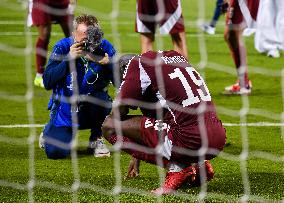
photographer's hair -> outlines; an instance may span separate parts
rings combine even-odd
[[[95,16],[86,14],[83,14],[75,18],[74,23],[73,21],[73,26],[74,30],[76,30],[79,24],[86,24],[88,26],[92,25],[96,26],[100,26],[99,25],[97,18]]]

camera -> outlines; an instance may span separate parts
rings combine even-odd
[[[83,49],[84,51],[92,53],[95,52],[98,47],[102,41],[103,37],[103,33],[104,34],[100,27],[97,25],[91,25],[93,26],[88,26],[87,31],[87,38],[83,43]]]
[[[84,41],[82,42],[83,44],[82,43],[83,51],[90,52],[90,43],[88,41]]]

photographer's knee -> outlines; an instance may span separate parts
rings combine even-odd
[[[51,159],[63,159],[69,156],[70,154],[70,150],[63,149],[59,147],[53,146],[55,145],[45,144],[45,152],[48,158]]]

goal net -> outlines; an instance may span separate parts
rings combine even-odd
[[[47,103],[51,93],[33,86],[35,67],[35,40],[38,34],[36,28],[27,27],[28,1],[0,0],[0,55],[1,59],[0,70],[0,98],[1,102],[0,123],[0,172],[0,201],[7,202],[23,201],[34,202],[40,201],[97,202],[107,201],[122,202],[192,202],[196,201],[221,202],[283,202],[284,181],[283,168],[284,157],[283,112],[284,84],[283,59],[273,60],[257,53],[253,48],[253,37],[246,38],[249,74],[255,83],[251,96],[226,96],[221,94],[224,87],[236,79],[236,71],[227,46],[223,38],[224,16],[218,22],[215,35],[209,37],[198,28],[210,19],[215,5],[215,1],[197,0],[181,1],[183,11],[190,62],[203,77],[208,86],[220,117],[227,132],[227,143],[224,149],[212,162],[215,172],[215,178],[211,181],[194,188],[186,186],[169,196],[154,196],[149,191],[162,185],[165,177],[165,170],[142,162],[139,179],[124,180],[130,156],[121,150],[122,144],[120,138],[114,146],[108,145],[112,157],[99,159],[83,153],[78,150],[88,145],[85,135],[89,132],[77,132],[73,136],[70,159],[59,161],[49,161],[38,147],[39,135],[48,119]],[[101,0],[97,1],[86,0],[77,2],[75,16],[84,13],[96,15],[105,33],[104,37],[112,43],[117,51],[117,57],[127,53],[140,53],[140,41],[139,34],[134,32],[136,2],[128,0]],[[171,36],[156,34],[154,50],[172,50]],[[59,25],[53,25],[49,47],[49,53],[56,41],[64,37]],[[128,148],[156,152],[149,148],[138,145],[129,145]],[[72,105],[76,104],[80,95],[76,92],[70,99]],[[116,90],[110,86],[111,95],[115,98]],[[101,105],[106,105],[93,98],[91,102]],[[118,122],[117,131],[121,135],[121,129]],[[48,8],[51,13],[59,11]],[[59,197],[66,192],[68,196]],[[202,156],[203,151],[196,151]],[[200,128],[205,129],[202,122]]]

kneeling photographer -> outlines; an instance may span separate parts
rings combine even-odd
[[[108,95],[107,88],[110,82],[113,82],[113,69],[112,58],[115,54],[115,50],[111,43],[104,39],[102,31],[95,16],[89,15],[80,15],[74,21],[74,29],[72,33],[72,37],[65,38],[57,42],[53,49],[43,76],[44,87],[48,90],[54,90],[48,105],[50,112],[50,120],[44,128],[43,132],[40,137],[40,146],[44,148],[48,158],[55,159],[66,158],[70,153],[71,148],[76,135],[76,129],[91,129],[91,134],[89,140],[88,151],[93,153],[97,157],[106,156],[110,156],[110,152],[104,144],[102,138],[101,125],[105,118],[111,112],[111,97]]]

